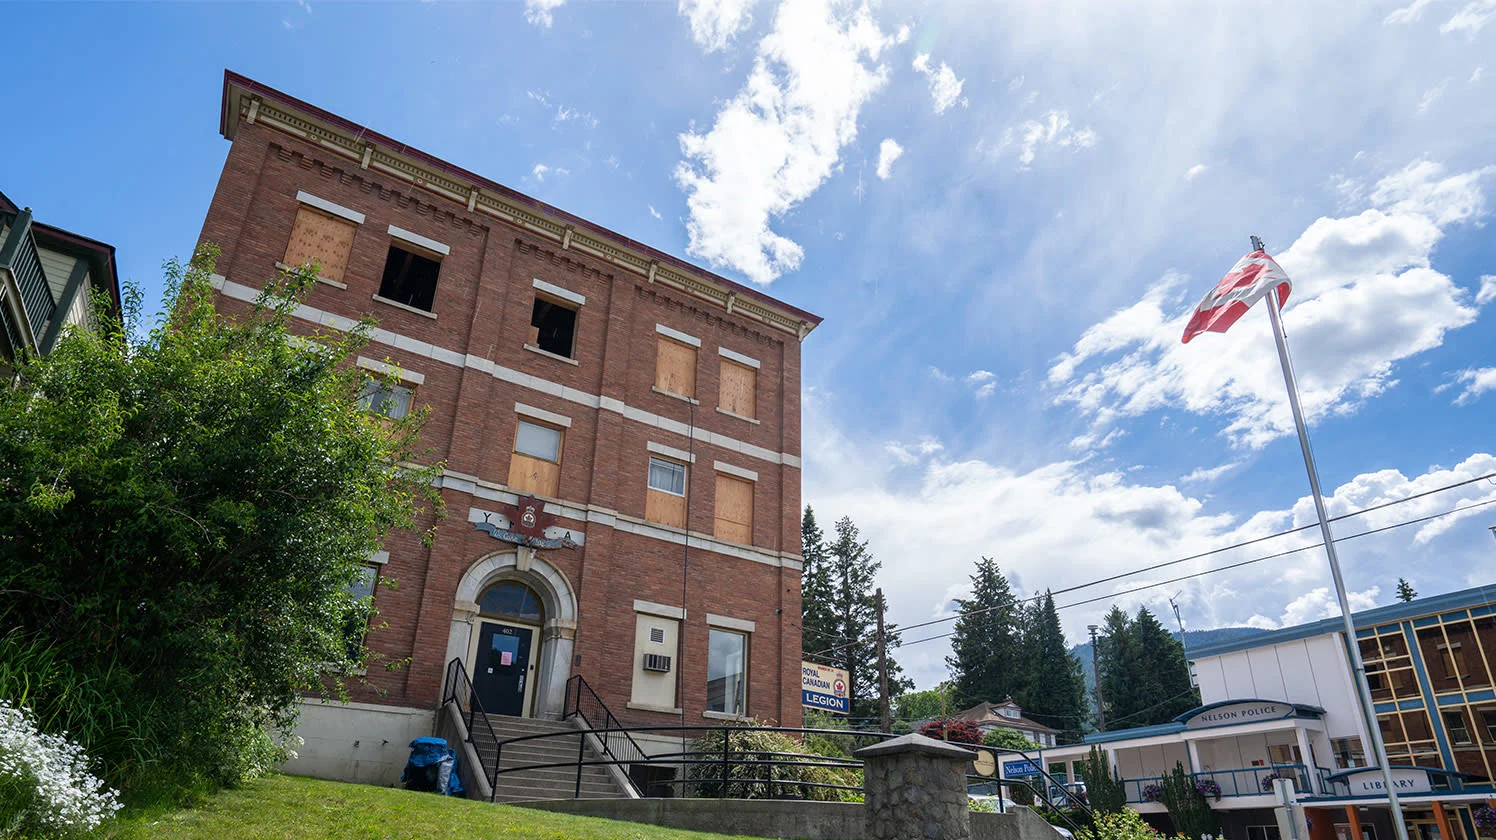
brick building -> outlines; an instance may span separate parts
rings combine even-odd
[[[297,314],[308,326],[344,331],[366,315],[379,321],[360,365],[376,373],[397,368],[401,386],[368,391],[369,406],[389,413],[431,407],[422,441],[447,465],[440,486],[449,513],[428,549],[412,533],[396,533],[370,563],[370,586],[384,628],[369,635],[370,648],[407,668],[372,668],[349,706],[308,704],[302,727],[304,771],[383,781],[413,734],[429,734],[448,662],[461,660],[489,712],[547,719],[561,716],[567,679],[580,674],[619,718],[633,725],[698,724],[747,716],[800,723],[800,344],[819,318],[480,177],[242,76],[226,72],[220,131],[232,144],[200,238],[221,247],[216,282],[226,311],[250,301],[279,267],[317,261],[322,278]],[[517,503],[528,496],[543,504],[544,543],[516,544]],[[398,587],[372,586],[375,577],[394,579]]]

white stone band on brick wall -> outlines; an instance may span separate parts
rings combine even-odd
[[[647,443],[648,451],[681,461],[691,463],[695,463],[695,457],[692,453],[659,443],[651,441]]]
[[[515,412],[520,415],[529,417],[552,425],[570,428],[572,424],[571,418],[566,416],[517,402],[515,406]]]
[[[756,359],[736,352],[724,347],[719,347],[718,350],[719,355],[732,361],[757,369],[761,368],[761,363]]]
[[[560,299],[581,306],[586,304],[586,296],[534,277],[532,281],[533,288]]]
[[[358,224],[364,223],[366,215],[303,191],[298,191],[296,198],[298,202],[330,214]]]
[[[655,327],[656,332],[676,341],[695,347],[699,348],[702,343],[700,339],[662,324],[657,323]]]
[[[394,225],[390,225],[387,230],[390,235],[397,238],[443,256],[450,255],[450,246],[435,240],[398,227]]]
[[[360,356],[355,362],[358,367],[388,376],[393,376],[403,382],[416,385],[424,384],[425,376],[420,373],[402,368],[397,365],[382,361]]]
[[[754,482],[758,482],[758,472],[736,466],[722,461],[714,461],[713,466],[715,471]]]

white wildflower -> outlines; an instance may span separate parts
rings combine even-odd
[[[69,834],[93,830],[120,809],[118,793],[88,771],[88,757],[82,748],[65,737],[40,732],[27,709],[18,707],[0,698],[0,788],[19,793],[18,800],[2,803],[17,810],[13,813],[0,815],[0,819],[14,824],[0,828],[20,829],[42,834]]]

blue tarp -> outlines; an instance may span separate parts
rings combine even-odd
[[[457,769],[457,756],[444,739],[435,737],[420,737],[410,743],[411,753],[401,779],[408,789],[435,792],[445,795],[458,796],[465,793]]]

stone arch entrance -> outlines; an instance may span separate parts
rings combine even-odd
[[[456,593],[446,661],[461,657],[470,674],[475,674],[474,648],[482,633],[485,619],[480,613],[479,599],[492,587],[505,582],[518,583],[528,588],[540,599],[542,609],[536,650],[531,653],[534,669],[533,699],[529,703],[528,715],[558,720],[563,714],[566,682],[570,675],[576,629],[577,607],[574,589],[564,574],[527,547],[520,546],[510,550],[493,553],[478,560],[463,574]]]

